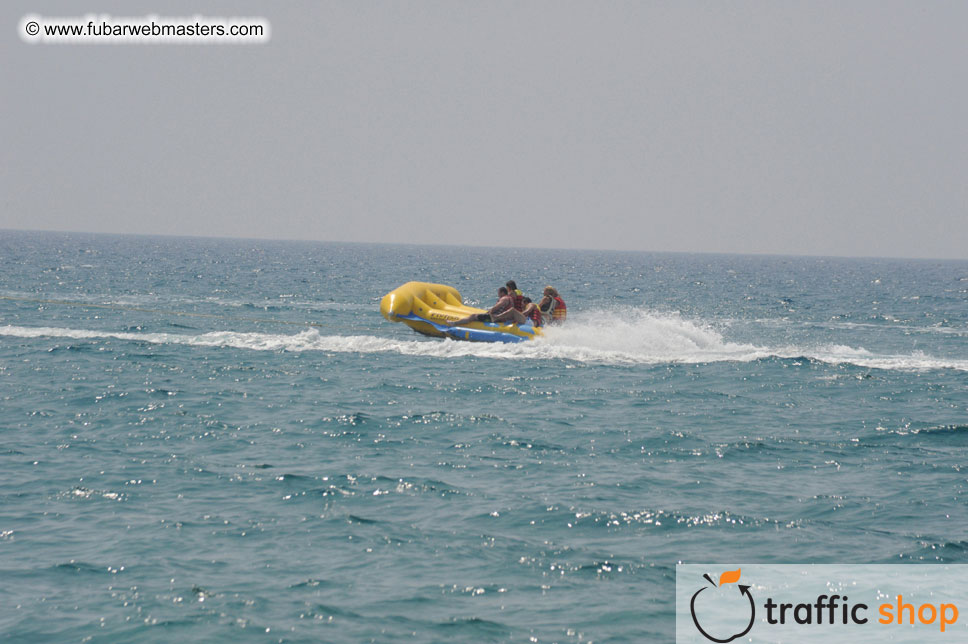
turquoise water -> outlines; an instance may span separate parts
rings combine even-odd
[[[827,563],[968,562],[965,458],[968,454],[968,262],[729,256],[336,244],[0,232],[0,572],[0,637],[16,642],[300,642],[667,641],[673,639],[675,564],[734,561]],[[381,295],[411,279],[453,284],[468,302],[488,306],[496,288],[512,277],[531,295],[554,283],[569,304],[569,325],[525,345],[481,345],[424,338],[379,316]]]

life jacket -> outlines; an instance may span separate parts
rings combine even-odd
[[[567,317],[567,307],[564,301],[558,296],[552,296],[551,315],[552,318],[551,323],[556,324],[562,323]]]
[[[522,291],[517,289],[509,294],[513,300],[513,305],[515,309],[519,311],[523,311],[525,307],[523,300],[524,298]]]
[[[540,309],[535,305],[528,316],[532,323],[533,327],[538,327],[542,326],[543,322],[542,315]]]

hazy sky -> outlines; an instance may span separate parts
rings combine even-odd
[[[968,2],[793,1],[749,2],[354,2],[37,2],[3,2],[0,53],[2,159],[0,228],[331,240],[651,250],[968,258]],[[18,21],[28,12],[53,17],[103,13],[119,16],[163,15],[264,16],[273,28],[268,45],[30,45],[19,39]]]

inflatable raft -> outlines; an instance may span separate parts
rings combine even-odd
[[[480,342],[519,342],[532,339],[541,334],[541,329],[525,324],[471,322],[458,327],[447,326],[446,322],[459,320],[473,314],[485,313],[485,310],[464,305],[459,291],[447,285],[418,282],[409,282],[390,292],[381,299],[380,311],[390,322],[402,322],[419,333],[430,336]]]

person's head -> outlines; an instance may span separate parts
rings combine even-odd
[[[499,297],[507,296],[509,293],[508,289],[506,287],[502,286],[503,287],[499,287],[498,292]]]
[[[524,297],[523,300],[522,300],[525,305],[533,303],[532,302],[532,300],[528,297]]]
[[[515,281],[513,280],[507,280],[506,285],[509,290],[509,292],[513,292],[514,291],[518,288]]]
[[[557,292],[555,288],[549,285],[544,288],[543,294],[547,296],[551,296],[553,297],[557,295]]]

